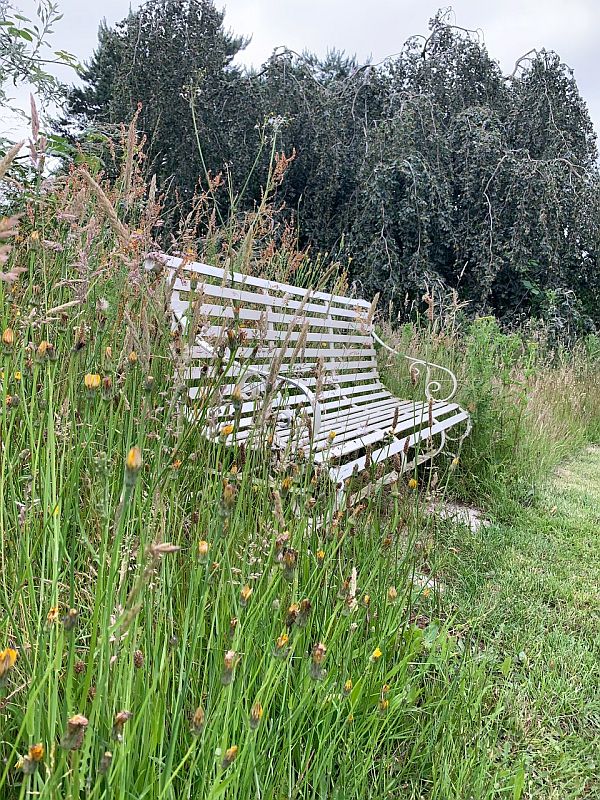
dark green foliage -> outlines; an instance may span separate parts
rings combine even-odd
[[[300,220],[301,244],[351,258],[351,273],[365,294],[381,292],[396,316],[405,317],[417,310],[424,293],[432,294],[438,303],[466,301],[471,312],[489,312],[514,322],[534,315],[551,321],[559,335],[580,332],[600,321],[599,228],[600,199],[596,144],[592,124],[571,72],[554,53],[541,51],[519,61],[512,76],[504,77],[478,36],[450,25],[441,12],[431,21],[429,38],[410,38],[399,55],[381,65],[362,64],[334,50],[323,61],[309,54],[275,53],[260,70],[244,72],[231,63],[246,41],[223,30],[223,15],[210,0],[151,0],[113,29],[101,28],[99,47],[85,74],[85,88],[71,91],[70,110],[87,124],[127,123],[141,102],[140,126],[147,135],[150,168],[173,199],[187,209],[199,182],[206,187],[206,172],[226,171],[233,194],[217,199],[222,212],[250,209],[260,199],[269,164],[269,142],[295,156],[278,196],[287,213]]]

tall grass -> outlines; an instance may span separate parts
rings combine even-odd
[[[498,742],[503,699],[492,684],[497,664],[473,646],[461,628],[440,621],[437,593],[413,586],[413,550],[431,526],[416,492],[403,485],[332,515],[333,491],[315,479],[310,459],[273,460],[266,435],[263,448],[233,450],[206,440],[183,410],[184,393],[177,376],[185,346],[171,329],[162,281],[143,273],[143,259],[161,222],[159,197],[140,178],[136,151],[127,156],[121,178],[110,188],[78,166],[48,185],[40,182],[26,201],[10,264],[25,270],[0,286],[2,374],[0,553],[0,797],[217,798],[519,797],[522,765],[511,761]],[[526,395],[526,386],[497,389],[496,367],[504,352],[500,332],[484,332],[479,322],[464,343],[410,332],[411,344],[462,363],[466,402],[474,403],[476,433],[454,480],[471,490],[499,479],[493,470],[509,468],[506,433],[485,456],[479,448],[490,443],[499,402],[506,411],[512,391]],[[178,234],[183,248],[201,244],[200,257],[300,283],[325,270],[298,250],[289,229],[279,228],[268,204],[224,229],[217,226],[204,196]],[[527,401],[518,418],[542,419],[548,405]],[[561,404],[566,432],[580,431],[566,403]],[[330,509],[327,525],[315,524],[314,503]],[[527,384],[540,399],[547,390],[533,372]],[[513,447],[530,447],[517,426]]]

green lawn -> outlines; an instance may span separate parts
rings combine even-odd
[[[454,528],[449,538],[439,535],[437,569],[449,579],[445,603],[486,656],[493,654],[498,663],[497,692],[503,699],[502,725],[496,755],[503,762],[524,763],[524,797],[562,800],[600,796],[600,558],[600,448],[589,448],[582,456],[558,470],[532,509],[516,509],[511,524],[491,526],[476,533]]]

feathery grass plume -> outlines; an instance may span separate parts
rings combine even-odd
[[[15,158],[18,154],[25,142],[23,141],[18,142],[11,146],[4,156],[0,161],[0,179],[2,179],[7,172]]]
[[[110,225],[123,246],[129,244],[130,235],[124,224],[120,221],[110,200],[100,185],[91,175],[87,170],[82,170],[83,179],[94,193]]]

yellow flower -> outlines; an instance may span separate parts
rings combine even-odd
[[[418,484],[417,480],[415,478],[411,478],[408,482],[408,485],[409,489],[414,490],[417,488]]]
[[[134,365],[137,363],[138,359],[137,353],[135,351],[131,351],[129,354],[128,359],[130,365]]]
[[[206,540],[200,540],[198,546],[198,550],[200,559],[203,563],[208,556],[209,544]]]
[[[127,486],[134,486],[138,474],[142,466],[142,456],[140,448],[134,445],[129,451],[126,459],[125,468],[125,480]]]
[[[225,425],[221,428],[221,436],[226,437],[232,434],[234,430],[234,425],[230,423]]]
[[[371,660],[373,661],[377,661],[381,658],[382,654],[382,652],[379,647],[376,647],[371,656]]]
[[[259,725],[264,713],[261,703],[257,701],[253,705],[251,709],[250,716],[250,725],[251,729],[256,729]]]
[[[205,712],[201,705],[196,710],[192,718],[191,730],[194,735],[199,735],[202,731],[204,727],[205,721]]]
[[[247,604],[252,594],[253,590],[249,585],[245,585],[242,589],[240,593],[240,601],[242,606],[245,607]]]
[[[101,382],[101,376],[98,374],[91,374],[89,373],[84,376],[84,382],[85,388],[89,391],[93,391],[97,390],[100,386]]]
[[[323,562],[325,557],[325,553],[324,550],[320,549],[316,552],[316,558],[319,565],[322,565]]]
[[[350,694],[353,688],[353,683],[351,679],[347,679],[344,684],[343,691],[344,695],[346,695],[346,696]]]
[[[234,745],[227,749],[224,757],[222,763],[222,768],[227,769],[233,762],[236,758],[238,753],[238,746]]]
[[[183,462],[179,459],[177,459],[172,462],[172,468],[176,470],[177,470],[181,467],[182,463]]]
[[[45,753],[45,749],[43,744],[39,743],[29,747],[28,755],[31,760],[35,762],[40,762],[43,758]]]
[[[395,602],[398,596],[398,592],[394,586],[391,586],[388,590],[387,597],[388,595],[388,600],[391,602]]]
[[[12,328],[7,328],[3,331],[2,338],[2,342],[5,347],[9,348],[13,346],[15,341],[15,336],[14,332]]]
[[[15,371],[14,376],[15,380],[20,381],[22,378],[22,373],[19,371]]]
[[[335,439],[337,434],[336,432],[332,430],[332,432],[331,430],[328,435],[328,439],[331,443]]]
[[[0,682],[14,667],[18,656],[18,652],[10,647],[0,651]]]
[[[59,615],[59,606],[54,606],[50,608],[50,609],[47,615],[47,620],[48,624],[53,624],[57,622]]]

